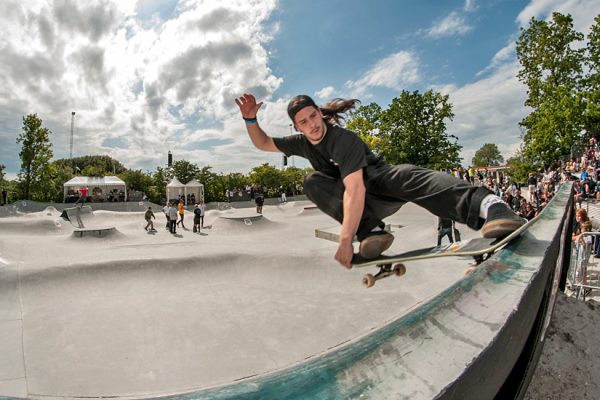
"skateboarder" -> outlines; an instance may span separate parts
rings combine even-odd
[[[88,187],[84,186],[79,189],[80,194],[80,198],[76,201],[76,205],[79,204],[79,207],[82,207],[86,201],[87,199],[87,195],[89,190]]]
[[[152,210],[152,208],[150,205],[145,213],[145,219],[147,223],[144,229],[147,231],[149,226],[151,232],[155,231],[155,228],[154,228],[152,219],[155,219],[155,216]]]
[[[448,218],[441,218],[441,216],[438,220],[438,225],[437,229],[438,233],[437,238],[437,246],[440,246],[444,236],[447,236],[450,243],[454,242],[452,234],[453,234],[453,229],[454,225],[452,220]]]
[[[263,103],[258,103],[253,95],[247,93],[235,100],[245,122],[248,134],[253,144],[260,150],[284,153],[287,157],[297,155],[308,159],[315,170],[304,179],[304,190],[307,196],[324,212],[342,224],[339,243],[335,258],[342,266],[351,267],[353,252],[352,240],[355,234],[360,242],[359,253],[363,258],[374,259],[391,246],[394,236],[384,231],[382,219],[393,214],[405,203],[411,201],[425,208],[438,217],[447,218],[466,224],[474,229],[482,229],[484,238],[504,237],[525,223],[502,200],[486,188],[472,185],[453,176],[412,165],[387,165],[382,158],[375,156],[364,142],[355,133],[338,126],[343,114],[355,107],[359,100],[336,99],[321,108],[307,95],[295,96],[288,105],[287,111],[296,131],[302,133],[283,137],[270,137],[261,128],[257,120],[257,113]]]

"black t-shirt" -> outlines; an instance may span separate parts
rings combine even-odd
[[[344,179],[348,175],[369,165],[376,165],[383,162],[381,158],[374,155],[365,143],[355,133],[338,126],[327,125],[327,131],[322,141],[316,145],[311,144],[302,134],[273,138],[276,147],[287,156],[300,156],[308,159],[314,169],[332,177]]]

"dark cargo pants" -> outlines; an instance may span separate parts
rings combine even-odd
[[[399,210],[401,206],[407,202],[412,202],[426,209],[438,217],[449,218],[457,222],[464,223],[476,230],[480,229],[484,222],[479,216],[480,204],[484,197],[492,193],[489,189],[471,184],[448,174],[407,164],[399,165],[383,165],[369,166],[363,169],[366,191],[365,207],[357,233],[357,237],[360,242],[377,226],[383,226],[382,220]],[[343,181],[316,171],[306,177],[304,183],[304,191],[309,199],[313,202],[324,212],[342,224],[343,218],[343,194],[345,189]]]

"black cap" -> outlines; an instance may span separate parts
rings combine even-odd
[[[315,102],[309,96],[305,95],[298,95],[293,98],[289,103],[287,108],[288,114],[292,121],[294,121],[294,117],[299,111],[308,106],[312,106],[318,108]]]

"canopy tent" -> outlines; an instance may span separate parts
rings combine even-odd
[[[190,202],[192,203],[197,202],[204,201],[204,185],[200,183],[197,180],[193,179],[185,185],[185,190],[186,200],[190,196],[191,201],[186,201],[186,204]]]
[[[124,181],[115,176],[95,177],[77,176],[63,184],[64,190],[64,202],[74,197],[78,197],[79,188],[88,188],[88,198],[93,201],[127,201],[126,185]]]
[[[188,205],[195,202],[204,201],[204,185],[193,179],[186,184],[182,184],[175,176],[166,187],[167,198],[170,200],[184,199],[184,204]]]
[[[174,200],[179,198],[185,196],[185,185],[180,182],[175,176],[167,185],[166,188],[167,199],[170,201],[170,200]]]

